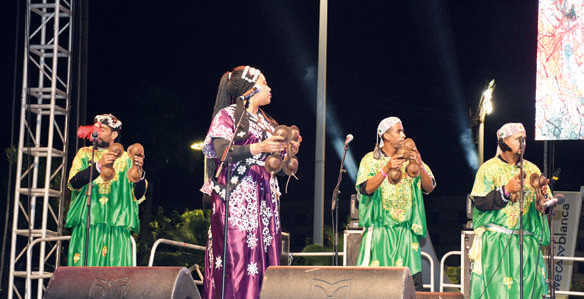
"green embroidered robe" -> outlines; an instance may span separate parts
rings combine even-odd
[[[519,202],[513,203],[509,202],[503,209],[491,211],[480,211],[474,208],[473,215],[473,225],[475,232],[475,240],[470,253],[473,264],[471,280],[471,298],[480,298],[484,299],[493,298],[520,298],[519,267],[520,262],[519,245]],[[544,262],[540,247],[548,245],[550,234],[546,216],[535,209],[535,189],[529,185],[529,178],[532,173],[540,174],[538,167],[529,161],[524,160],[525,185],[523,227],[525,231],[523,252],[524,260],[524,298],[542,298],[542,294],[548,294],[548,288],[545,283],[546,277],[546,266]],[[496,157],[485,162],[478,170],[471,195],[484,197],[490,192],[507,184],[509,180],[520,172],[519,167],[507,163]],[[550,191],[548,195],[551,199],[552,195]]]
[[[138,202],[133,193],[133,183],[129,182],[126,175],[133,163],[125,151],[114,163],[115,177],[107,183],[100,176],[93,181],[91,208],[88,260],[87,266],[132,266],[132,259],[131,232],[139,231]],[[73,229],[69,247],[68,266],[83,266],[86,230],[87,204],[87,195],[88,183],[79,189],[75,189],[69,184],[71,192],[71,203],[67,214],[65,226]],[[79,150],[74,159],[69,174],[69,180],[80,171],[89,167],[92,153],[92,147],[84,147]],[[94,161],[99,161],[105,150],[99,149],[95,151]]]
[[[370,196],[359,194],[359,222],[366,230],[362,239],[357,265],[366,266],[396,266],[409,267],[411,275],[421,272],[421,249],[418,241],[426,236],[426,223],[420,176],[412,178],[405,173],[406,163],[401,166],[402,180],[396,185],[390,184],[386,178],[378,189]],[[371,151],[361,161],[357,177],[356,187],[358,191],[360,185],[376,175],[379,171],[388,161],[389,157],[383,157],[375,160]],[[434,181],[434,177],[429,167],[424,164],[423,166]]]

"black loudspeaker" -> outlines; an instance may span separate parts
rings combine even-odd
[[[47,287],[45,299],[62,298],[89,298],[93,299],[104,298],[122,298],[126,299],[139,298],[154,298],[191,299],[201,298],[190,272],[185,267],[60,267],[56,269]]]
[[[413,282],[408,268],[394,267],[338,267],[324,266],[320,267],[310,266],[276,266],[268,268],[264,277],[260,294],[260,299],[279,298],[311,298],[315,299],[322,298],[330,299],[367,298],[416,298]]]
[[[362,239],[363,234],[365,229],[361,229],[357,230],[344,230],[344,244],[343,242],[344,249],[343,262],[343,266],[356,266],[357,261]]]

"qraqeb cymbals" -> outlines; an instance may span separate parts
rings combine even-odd
[[[113,179],[115,175],[115,171],[113,167],[113,163],[109,164],[103,165],[99,165],[102,167],[100,173],[100,175],[105,182],[109,181]],[[124,151],[124,150],[123,146],[119,143],[112,143],[108,149],[109,152],[113,152],[115,154],[116,158],[116,159],[120,157]]]
[[[295,125],[290,126],[280,125],[274,129],[274,136],[279,136],[284,138],[283,142],[287,143],[285,153],[272,153],[266,158],[265,165],[266,170],[272,174],[277,173],[283,170],[286,175],[290,176],[294,176],[298,170],[299,162],[296,156],[295,156],[297,149],[292,147],[296,146],[291,141],[298,142],[300,138],[299,128]]]

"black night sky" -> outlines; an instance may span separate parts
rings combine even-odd
[[[459,233],[464,221],[465,197],[472,187],[475,172],[466,159],[468,150],[461,141],[462,134],[477,135],[468,110],[476,110],[481,93],[491,79],[497,80],[493,100],[495,112],[487,117],[485,129],[485,160],[493,156],[496,148],[495,131],[505,122],[523,122],[528,134],[526,158],[544,168],[544,142],[534,140],[536,47],[537,41],[537,1],[330,1],[328,13],[327,102],[328,129],[338,128],[327,133],[324,225],[330,227],[330,197],[337,179],[340,158],[334,148],[334,140],[350,133],[355,136],[349,152],[357,162],[375,145],[375,130],[380,120],[389,116],[400,116],[407,135],[415,140],[425,163],[431,167],[437,180],[437,189],[425,199],[430,232],[439,255],[459,248]],[[146,149],[145,167],[152,183],[151,205],[180,211],[201,207],[203,164],[202,154],[189,149],[191,143],[202,140],[207,132],[219,80],[223,73],[239,65],[252,65],[262,70],[272,90],[272,103],[263,108],[281,123],[298,126],[303,136],[300,159],[299,181],[292,180],[282,200],[282,221],[284,230],[292,233],[292,249],[299,250],[312,238],[318,46],[319,1],[260,0],[256,1],[123,1],[102,0],[89,2],[89,28],[87,106],[87,120],[100,113],[113,113],[124,122],[122,144],[142,143]],[[19,116],[22,60],[23,17],[17,22],[17,1],[7,1],[0,17],[2,45],[1,66],[1,147],[3,151],[10,146],[13,108]],[[584,143],[580,141],[554,141],[553,168],[563,168],[556,190],[577,191],[583,183],[582,175]],[[340,215],[348,215],[350,194],[354,193],[353,178],[345,174],[341,188]],[[6,206],[8,163],[4,155],[0,162],[0,205]],[[14,122],[14,139],[16,143],[19,121]],[[11,107],[15,96],[17,107]],[[76,151],[72,141],[70,151]]]

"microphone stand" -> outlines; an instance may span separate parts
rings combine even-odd
[[[343,168],[344,166],[344,162],[348,148],[348,144],[346,141],[344,148],[344,153],[341,161],[338,178],[337,183],[333,191],[332,197],[332,201],[331,212],[335,212],[335,216],[333,218],[333,222],[334,244],[334,266],[338,266],[338,220],[339,222],[338,213],[338,208],[337,206],[338,196],[340,193],[340,183],[342,179],[342,174],[347,171]]]
[[[215,175],[215,179],[218,179],[220,175],[225,164],[227,168],[225,187],[225,206],[224,229],[223,257],[222,282],[221,298],[224,299],[225,297],[226,266],[227,260],[227,252],[228,230],[229,205],[229,201],[231,193],[231,168],[232,158],[230,154],[236,134],[235,134],[243,118],[246,113],[248,107],[249,101],[243,98],[244,104],[244,110],[239,119],[234,129],[234,133],[230,140],[229,144],[225,149],[222,155],[221,159],[220,164]]]
[[[521,184],[520,192],[520,196],[519,203],[520,201],[519,209],[520,209],[519,213],[520,223],[519,238],[520,260],[520,298],[523,299],[523,283],[524,285],[523,278],[524,278],[523,271],[523,265],[524,261],[523,254],[523,247],[524,243],[523,236],[523,217],[524,195],[525,192],[524,187],[524,159],[525,141],[522,141],[520,147],[521,150],[520,155],[520,186]]]
[[[555,293],[554,273],[555,255],[555,239],[552,235],[554,231],[553,229],[555,206],[557,204],[553,204],[549,207],[550,223],[550,237],[549,250],[548,255],[549,253],[548,268],[548,281],[550,293],[550,298],[554,299],[556,298]],[[548,184],[549,189],[550,187],[550,192],[552,192],[552,186]]]
[[[87,197],[87,201],[86,202],[87,206],[86,229],[85,245],[84,256],[84,266],[87,267],[88,265],[89,238],[90,233],[91,211],[92,192],[93,184],[94,159],[96,146],[97,137],[97,133],[93,131],[92,135],[92,151],[90,167],[90,172],[88,186],[86,193]]]
[[[554,299],[556,298],[555,294],[554,271],[555,258],[554,257],[555,253],[554,252],[555,243],[554,238],[553,236],[550,236],[550,242],[549,247],[550,245],[549,253],[548,270],[549,268],[548,278],[550,293],[550,298]],[[553,234],[553,224],[554,212],[555,212],[554,208],[554,204],[549,208],[550,222],[550,234]]]

